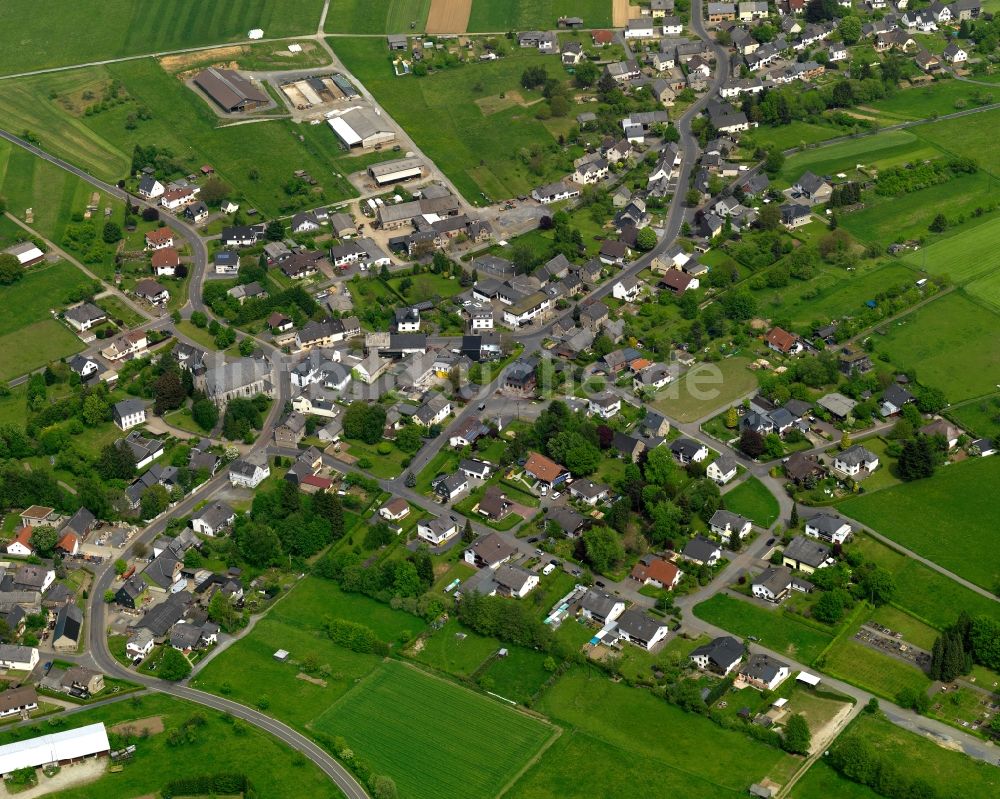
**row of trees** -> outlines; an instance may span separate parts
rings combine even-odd
[[[931,679],[948,682],[959,676],[970,673],[974,662],[995,670],[1000,668],[1000,622],[984,614],[973,618],[964,610],[954,624],[945,630],[934,642],[930,672]]]

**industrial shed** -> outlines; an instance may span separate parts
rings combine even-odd
[[[369,109],[360,107],[351,109],[339,116],[335,116],[328,119],[328,123],[343,144],[347,149],[358,148],[368,149],[394,141],[396,134],[375,112]]]
[[[423,173],[423,164],[420,159],[408,157],[383,162],[369,166],[368,173],[376,182],[380,186],[412,179],[420,178]]]
[[[0,747],[0,774],[7,775],[19,769],[38,767],[51,763],[65,764],[90,757],[106,755],[110,752],[110,743],[103,723],[96,723],[87,726],[15,742]]]
[[[209,68],[195,76],[194,83],[221,108],[228,113],[248,111],[268,105],[271,97],[263,90],[257,87],[249,80],[233,70]]]

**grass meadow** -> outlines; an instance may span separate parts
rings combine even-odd
[[[9,380],[56,360],[84,349],[83,343],[66,327],[51,317],[51,310],[61,310],[67,296],[73,289],[89,285],[91,281],[79,269],[63,261],[43,263],[31,268],[23,278],[15,284],[0,287],[0,306],[6,311],[0,318],[0,380]]]
[[[274,119],[243,125],[225,125],[198,95],[153,59],[141,60],[0,82],[0,109],[10,129],[36,131],[44,149],[63,157],[104,180],[115,181],[127,176],[135,145],[154,146],[170,152],[185,172],[193,172],[206,162],[214,167],[218,176],[234,188],[234,195],[271,216],[352,197],[355,193],[340,171],[354,172],[360,165],[343,153],[327,126],[295,125],[288,120]],[[113,81],[119,81],[127,100],[90,116],[84,112],[93,102],[83,99],[86,92],[100,98]],[[319,182],[309,194],[290,197],[283,188],[297,170],[305,170]],[[150,119],[133,119],[140,109],[147,109]]]
[[[298,799],[305,796],[317,799],[340,799],[344,795],[317,767],[270,734],[248,724],[204,707],[160,694],[150,694],[79,712],[68,718],[53,718],[41,723],[4,732],[0,736],[0,743],[5,744],[28,737],[103,721],[108,727],[158,717],[162,719],[166,731],[150,735],[137,742],[135,755],[118,774],[107,772],[96,781],[48,794],[56,799],[120,799],[124,797],[159,796],[166,783],[175,779],[222,773],[242,773],[247,775],[259,795],[281,799]],[[168,744],[168,734],[196,715],[205,722],[192,728],[191,739],[179,747]]]
[[[742,600],[726,594],[716,594],[706,601],[695,606],[694,612],[697,617],[742,637],[755,636],[762,645],[810,665],[833,640],[833,635],[798,621],[784,614],[781,608],[770,609],[764,608],[747,600]]]
[[[245,41],[250,28],[263,28],[266,38],[315,33],[324,0],[229,0],[223,3],[193,3],[188,0],[107,0],[101,4],[99,23],[92,5],[68,0],[52,0],[45,4],[45,13],[38,13],[38,4],[29,0],[6,0],[0,6],[0,31],[5,31],[0,48],[0,74],[12,74],[58,66],[72,65],[144,53],[151,53],[233,41]]]
[[[1000,349],[996,345],[995,332],[1000,324],[1000,316],[972,301],[960,291],[955,291],[928,304],[917,311],[879,329],[885,333],[874,337],[876,351],[888,355],[892,363],[907,374],[915,374],[922,384],[934,386],[942,390],[949,402],[959,402],[992,393],[996,390],[997,376],[1000,372]]]
[[[629,775],[655,772],[679,787],[676,793],[655,792],[648,794],[635,790],[610,796],[674,795],[690,797],[732,795],[745,791],[749,784],[769,775],[779,782],[794,768],[794,759],[778,750],[758,742],[739,732],[722,729],[704,717],[687,713],[644,690],[636,690],[612,681],[602,672],[585,668],[576,668],[569,671],[547,691],[538,704],[538,709],[569,728],[562,738],[572,740],[583,734],[586,740],[600,742],[601,746],[587,745],[587,749],[613,751],[616,756],[600,760],[600,770],[584,761],[575,761],[559,766],[555,748],[546,753],[539,765],[524,781],[526,786],[543,784],[561,773],[567,782],[565,789],[547,795],[562,796],[581,795],[581,788],[588,782],[580,776],[604,774],[602,785],[612,782],[607,771],[609,762],[629,762]],[[537,787],[531,792],[519,785],[522,791],[514,796],[545,796]],[[587,796],[600,795],[591,783]]]
[[[481,202],[481,192],[495,198],[523,195],[537,185],[560,176],[551,164],[542,175],[532,174],[518,153],[553,140],[547,128],[534,117],[534,109],[519,102],[504,103],[502,109],[489,113],[476,102],[506,93],[510,101],[514,92],[527,103],[537,100],[541,94],[520,89],[520,77],[526,66],[546,66],[551,70],[556,65],[546,56],[516,48],[505,58],[492,62],[467,64],[420,78],[394,76],[385,42],[377,38],[331,39],[332,47],[348,68],[372,93],[390,114],[455,184],[469,202]]]
[[[994,395],[990,397],[971,401],[961,406],[949,408],[947,412],[948,417],[957,423],[971,434],[978,437],[1000,437],[1000,395]]]
[[[926,691],[932,682],[923,671],[916,667],[859,643],[849,637],[837,642],[824,656],[821,668],[827,673],[894,702],[899,691],[907,688],[920,692]]]
[[[343,737],[358,756],[372,765],[376,773],[392,774],[402,796],[412,799],[466,799],[495,797],[517,774],[557,730],[547,724],[478,694],[395,661],[387,661],[349,693],[315,720],[314,728],[325,735]]]
[[[760,527],[767,528],[777,520],[780,511],[777,501],[767,488],[756,478],[752,476],[724,495],[724,502],[726,509],[748,518]]]
[[[1000,484],[1000,458],[971,459],[941,469],[931,478],[900,485],[871,494],[852,497],[839,505],[844,513],[978,585],[991,590],[1000,584],[1000,513],[989,491],[984,491],[984,486]]]
[[[993,217],[983,223],[956,230],[955,234],[935,240],[926,247],[908,254],[905,259],[913,265],[932,274],[943,275],[958,284],[964,284],[996,270],[1000,263],[1000,257],[993,246],[1000,232],[1000,217]]]
[[[472,32],[485,32],[502,33],[513,30],[537,29],[546,30],[555,29],[559,16],[580,16],[586,28],[610,27],[612,3],[606,0],[473,0],[468,30]]]
[[[329,33],[379,34],[420,32],[424,29],[432,0],[338,0],[327,17],[324,30]],[[415,26],[411,29],[411,22],[416,22]]]
[[[707,365],[700,365],[683,375],[660,392],[661,397],[652,403],[653,407],[671,417],[683,422],[692,422],[709,414],[712,410],[734,403],[755,389],[757,385],[756,375],[747,368],[750,361],[744,357],[732,357]],[[706,392],[711,397],[705,398]]]
[[[856,314],[862,310],[866,302],[890,286],[903,284],[912,285],[919,277],[918,271],[907,265],[896,261],[876,262],[861,261],[853,273],[834,267],[822,267],[814,278],[807,281],[793,281],[787,286],[780,289],[763,289],[752,292],[757,298],[761,312],[772,318],[789,320],[793,328],[809,327],[814,321],[826,321]]]

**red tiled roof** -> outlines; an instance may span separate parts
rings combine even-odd
[[[664,585],[672,585],[676,579],[679,572],[678,567],[672,563],[661,559],[654,559],[647,565],[641,563],[636,565],[632,573],[635,578],[641,580],[651,579],[659,582]]]
[[[667,271],[661,281],[663,285],[677,293],[683,293],[690,285],[695,278],[679,270],[672,269]]]
[[[598,30],[593,32],[593,39],[595,43],[604,44],[611,43],[614,37],[613,32],[609,30]]]
[[[531,452],[524,466],[525,471],[542,481],[550,483],[559,477],[558,476],[566,471],[565,467],[561,466],[550,459],[536,452]]]
[[[75,552],[78,542],[77,536],[71,532],[67,532],[60,540],[57,545],[57,548],[65,552],[70,553]]]
[[[333,480],[329,478],[317,475],[309,475],[301,479],[300,483],[306,485],[314,486],[321,489],[329,489],[333,484]]]
[[[28,548],[29,550],[33,550],[30,541],[33,529],[31,526],[24,526],[19,529],[15,537],[11,543],[17,542]]]
[[[150,231],[145,234],[146,241],[150,243],[161,243],[169,241],[173,241],[173,233],[169,228],[163,227],[165,228],[158,228]]]
[[[786,331],[778,327],[774,327],[766,334],[765,339],[769,345],[776,348],[782,352],[788,353],[795,344],[798,339],[795,335]]]
[[[175,267],[180,264],[178,252],[173,248],[165,248],[154,253],[151,258],[151,263],[154,268],[174,266]]]

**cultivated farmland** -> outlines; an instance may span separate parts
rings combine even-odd
[[[580,16],[584,21],[585,27],[592,28],[607,27],[611,26],[611,0],[472,0],[472,11],[468,26],[470,32],[503,32],[511,30],[539,29],[544,30],[555,29],[559,16]]]
[[[152,53],[228,41],[246,40],[248,29],[261,27],[269,38],[315,32],[324,0],[228,0],[224,2],[204,3],[185,0],[106,0],[100,4],[100,22],[95,21],[93,5],[69,0],[49,0],[40,14],[38,4],[30,0],[4,0],[0,9],[0,74],[12,74],[49,67],[76,64],[142,53]]]
[[[393,775],[402,796],[414,799],[470,799],[494,797],[556,731],[548,725],[487,698],[394,661],[388,661],[316,720],[313,728],[327,735],[343,737],[358,756],[371,764],[377,772]]]
[[[994,589],[1000,582],[1000,512],[985,486],[1000,484],[1000,459],[987,458],[968,461],[941,469],[931,478],[848,499],[840,505],[844,513],[965,578],[987,589]]]
[[[972,301],[960,291],[955,291],[898,320],[877,329],[885,334],[874,336],[876,351],[887,353],[891,361],[902,371],[916,374],[921,383],[940,388],[951,403],[992,393],[1000,379],[1000,349],[996,345],[995,332],[1000,324],[1000,317]]]
[[[432,0],[339,0],[332,8],[326,19],[325,30],[330,33],[381,34],[419,32],[423,32]],[[416,24],[411,29],[411,22]]]

